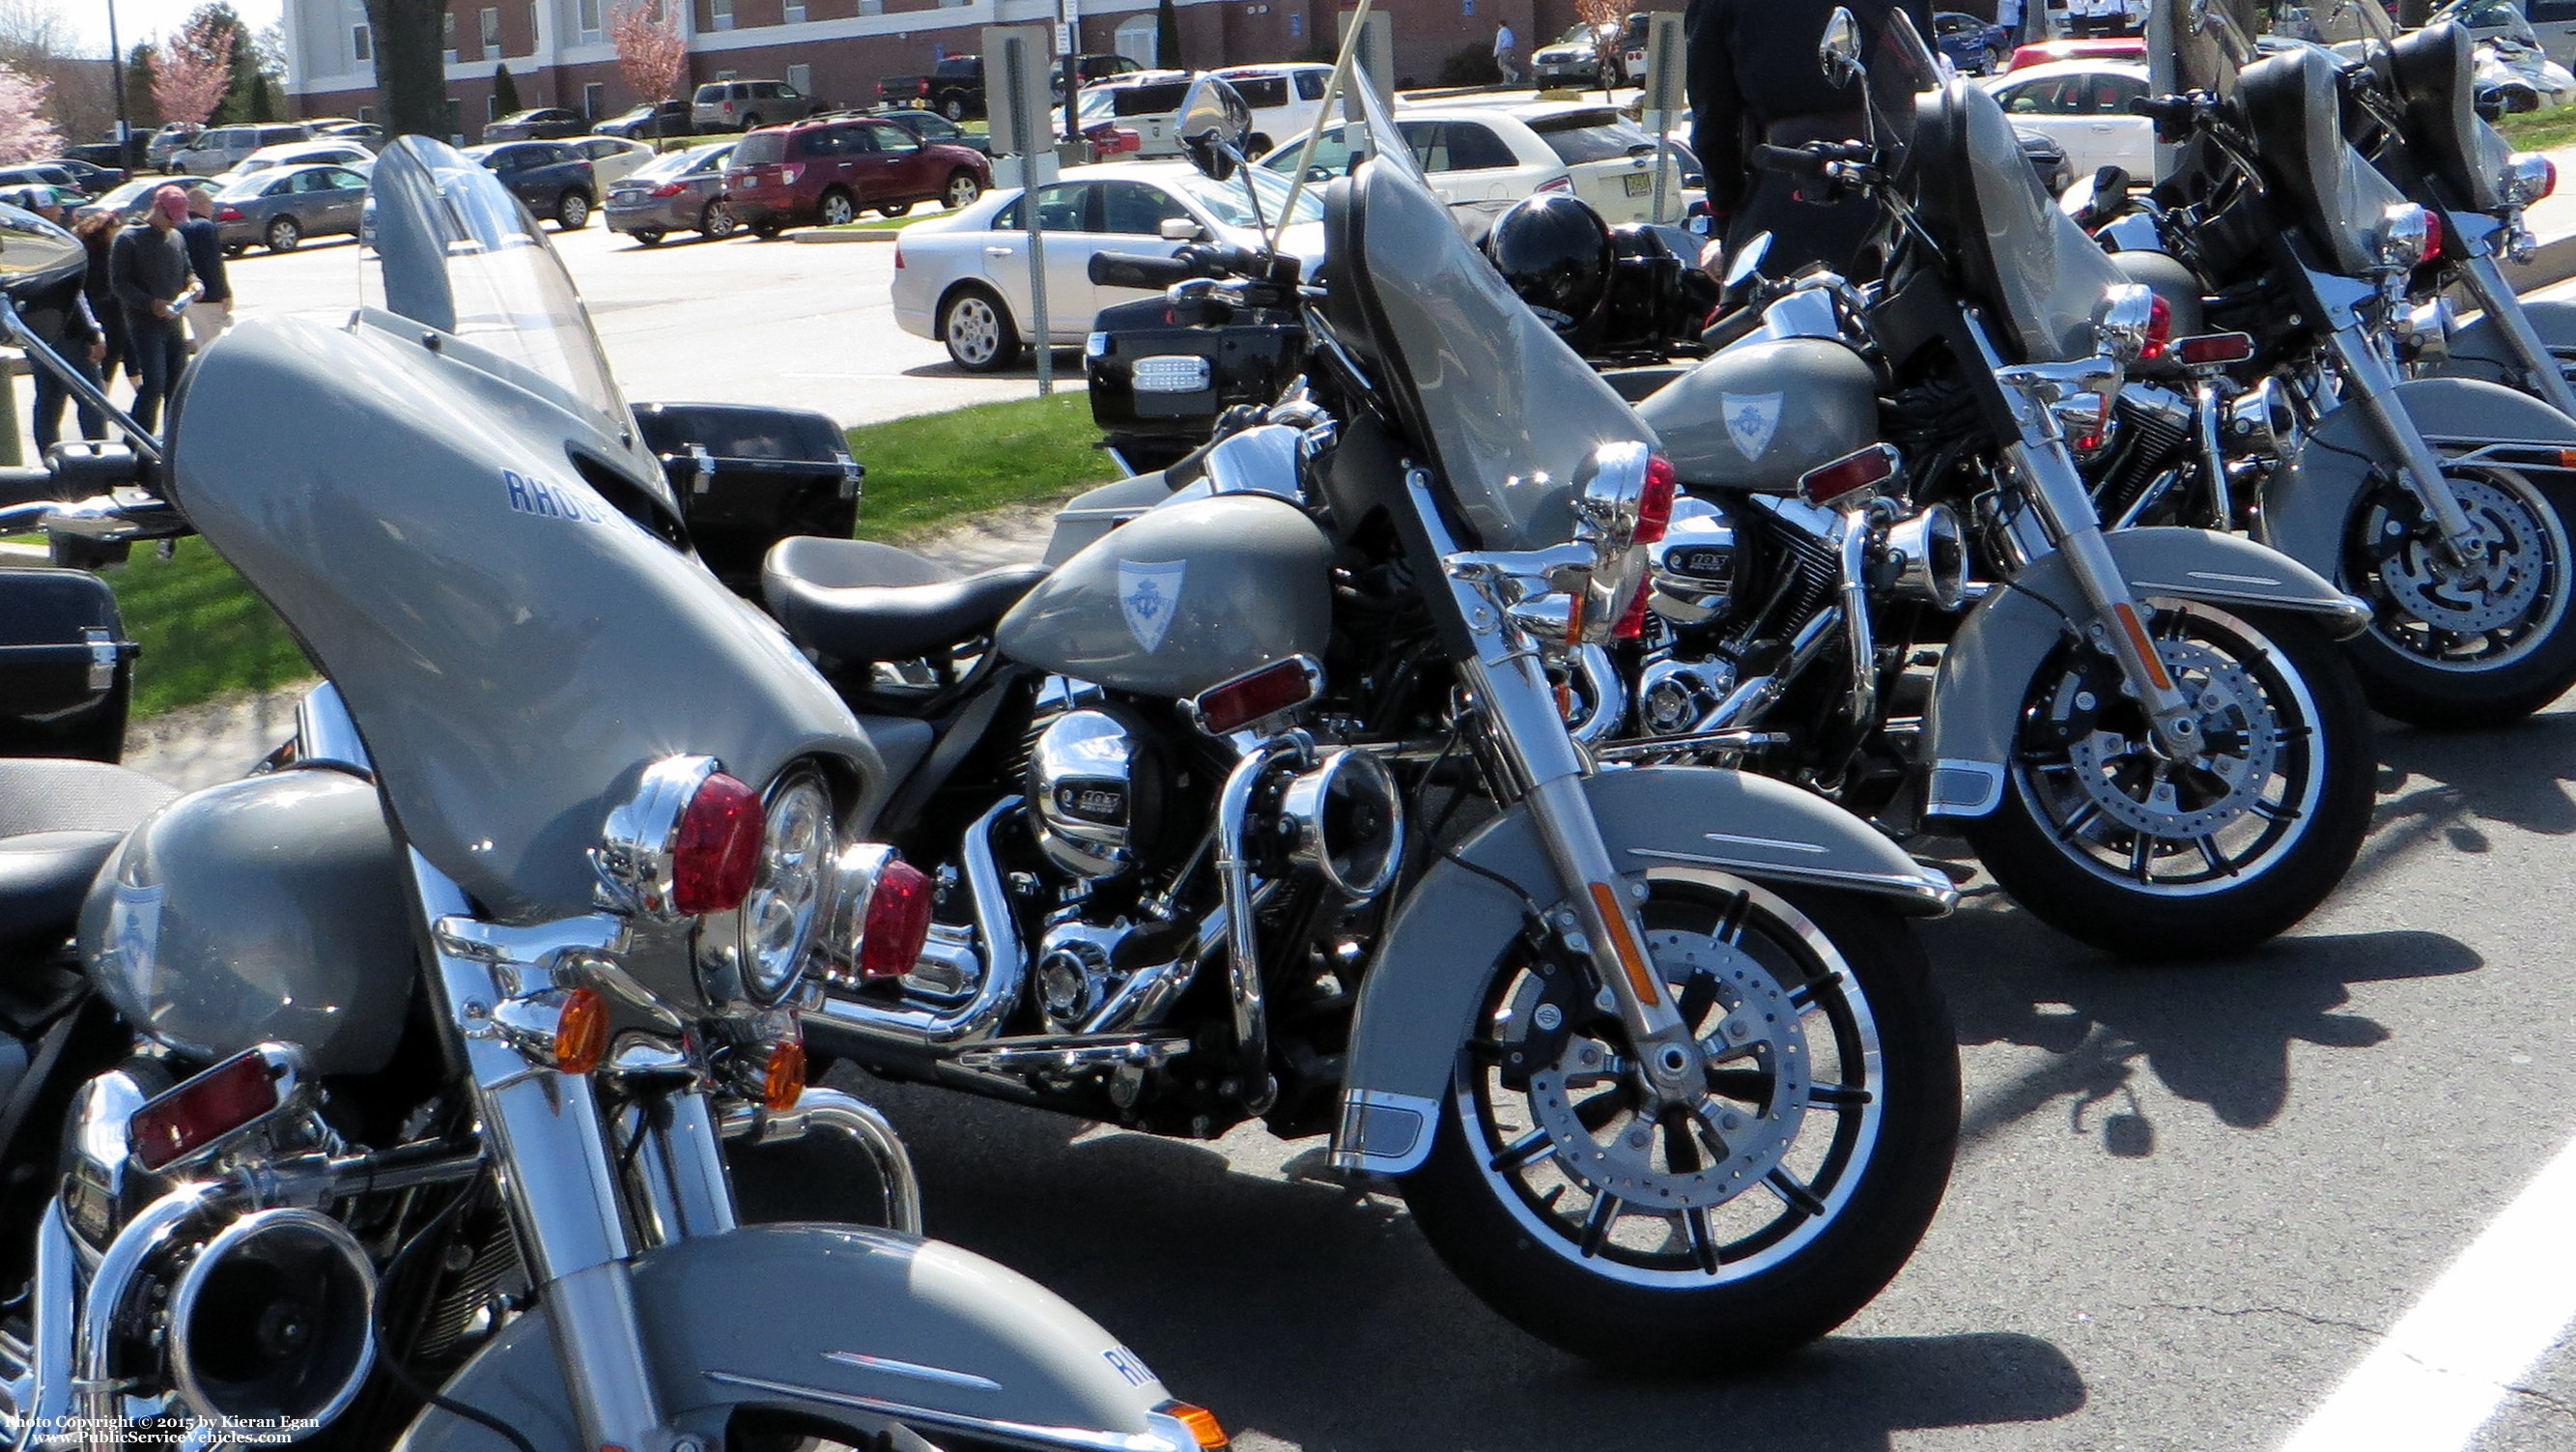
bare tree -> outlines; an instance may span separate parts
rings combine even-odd
[[[232,50],[235,27],[223,16],[200,9],[161,47],[152,76],[153,97],[164,118],[171,123],[203,124],[227,95],[232,82]]]
[[[0,64],[0,164],[11,164],[61,154],[62,139],[52,122],[39,114],[47,103],[49,87],[43,78]]]
[[[618,6],[610,15],[608,28],[621,73],[639,101],[650,105],[672,97],[683,76],[688,56],[687,42],[680,30],[676,9],[666,0],[632,0]]]
[[[70,40],[62,15],[51,0],[0,0],[0,63],[31,71],[62,52]]]

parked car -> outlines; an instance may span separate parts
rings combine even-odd
[[[201,175],[216,175],[228,170],[262,148],[313,139],[311,128],[301,123],[266,123],[220,126],[205,131],[172,156],[171,170]]]
[[[2009,73],[2044,64],[2079,59],[2132,61],[2144,64],[2146,54],[2143,36],[2072,38],[2030,43],[2017,47],[2002,73]]]
[[[175,155],[192,144],[204,130],[202,126],[185,123],[171,123],[163,126],[153,133],[147,145],[147,164],[151,169],[166,172],[173,169]]]
[[[353,168],[334,165],[294,165],[266,169],[234,178],[214,194],[214,217],[219,239],[228,253],[235,253],[260,244],[273,254],[293,251],[309,236],[358,235],[369,178]]]
[[[800,119],[824,108],[783,80],[735,80],[701,84],[695,91],[692,104],[692,124],[696,133],[744,131]]]
[[[71,174],[78,189],[86,195],[99,195],[126,181],[129,175],[121,168],[106,166],[75,156],[65,155],[38,159],[36,164],[48,165],[63,169]]]
[[[2066,150],[2058,141],[2048,135],[2024,128],[2016,128],[2016,137],[2049,195],[2053,197],[2062,194],[2074,179],[2075,173]]]
[[[151,205],[151,197],[163,186],[178,186],[184,191],[211,190],[220,191],[225,183],[215,178],[187,175],[138,178],[127,182],[86,204],[90,207],[114,212],[127,222],[141,221]]]
[[[531,108],[518,111],[485,124],[482,130],[482,139],[485,143],[521,140],[558,139],[587,134],[591,122],[579,112],[563,108]]]
[[[372,167],[376,153],[353,141],[318,139],[260,148],[221,175],[226,179],[280,166],[300,164],[337,164],[364,171]]]
[[[2135,178],[2153,177],[2153,123],[2129,110],[2131,101],[2150,95],[2147,67],[2135,62],[2076,60],[2017,68],[2005,76],[1983,82],[2017,130],[2045,135],[2062,147],[2073,176],[2090,176],[2105,164],[2121,166]]]
[[[1960,73],[1983,75],[2001,73],[2016,48],[2014,33],[2005,27],[1962,12],[1937,12],[1934,16],[1935,44]]]
[[[565,144],[592,163],[596,183],[603,191],[655,158],[655,148],[641,142],[610,136],[581,136],[566,139]]]
[[[689,101],[669,100],[647,105],[639,105],[622,114],[599,123],[591,128],[593,133],[634,139],[648,139],[694,135],[693,106]]]
[[[2576,103],[2576,75],[2534,46],[2510,39],[2485,39],[2475,44],[2473,80],[2476,95],[2500,114],[2519,114],[2556,109]]]
[[[1532,52],[1530,66],[1533,81],[1541,88],[1569,86],[1596,86],[1604,84],[1602,47],[1614,40],[1607,25],[1599,28],[1578,20],[1554,41]],[[1615,76],[1620,63],[1613,61],[1612,69]]]
[[[584,227],[600,199],[592,163],[563,141],[531,141],[478,144],[463,152],[496,174],[502,184],[537,216],[554,220],[562,232]]]
[[[904,129],[926,144],[937,143],[967,147],[990,157],[990,135],[969,132],[935,111],[919,109],[900,108],[878,113],[880,118]]]
[[[1086,132],[1097,125],[1110,124],[1135,132],[1140,139],[1139,154],[1150,159],[1180,155],[1177,123],[1179,107],[1192,79],[1192,72],[1176,70],[1141,70],[1120,75],[1081,89],[1077,106],[1079,124]]]
[[[1323,97],[1333,66],[1317,62],[1229,66],[1211,72],[1233,86],[1252,110],[1253,127],[1248,150],[1255,157],[1272,149],[1274,141],[1303,136],[1310,130],[1323,105]]]
[[[1145,69],[1137,62],[1121,53],[1079,55],[1075,59],[1075,91],[1097,81]],[[1060,103],[1065,93],[1065,69],[1062,61],[1058,61],[1051,76],[1051,93]]]
[[[1515,201],[1542,191],[1572,190],[1612,224],[1648,220],[1653,195],[1654,138],[1608,106],[1571,102],[1523,103],[1507,107],[1405,108],[1396,123],[1434,189],[1454,205]],[[1351,163],[1342,125],[1325,130],[1314,159],[1315,180],[1342,174]],[[1260,161],[1261,167],[1284,173],[1294,168],[1303,139],[1286,143]],[[1680,191],[1682,172],[1678,158],[1667,157],[1667,197]]]
[[[1190,239],[1256,246],[1255,220],[1240,182],[1214,183],[1183,162],[1123,162],[1067,168],[1057,182],[1036,190],[1034,206],[1043,230],[1048,308],[1043,342],[1062,347],[1084,342],[1099,308],[1147,295],[1133,290],[1097,287],[1089,280],[1089,258],[1102,250],[1169,255]],[[1030,294],[1023,214],[1027,194],[1015,190],[989,196],[951,217],[934,218],[904,229],[897,239],[891,296],[896,320],[907,332],[941,341],[960,368],[983,373],[1009,366],[1023,346],[1041,342]],[[1282,251],[1315,262],[1322,252],[1320,194],[1309,188],[1279,239]],[[1288,183],[1270,173],[1248,172],[1262,193],[1265,218],[1277,221],[1287,202]]]
[[[722,239],[737,230],[738,224],[722,190],[726,164],[737,143],[730,139],[660,154],[608,187],[603,210],[608,230],[629,235],[644,246],[656,246],[672,231],[693,231],[710,239]]]
[[[74,172],[60,163],[48,161],[0,167],[0,187],[50,186],[76,197],[87,198],[93,193],[81,184]]]
[[[746,134],[728,161],[722,190],[737,220],[764,239],[796,224],[843,225],[870,207],[889,217],[902,216],[921,201],[939,200],[953,209],[969,205],[991,187],[990,165],[982,154],[960,146],[920,142],[912,133],[880,117],[820,119]]]
[[[878,83],[878,94],[881,105],[931,108],[954,122],[985,115],[987,101],[983,62],[979,55],[958,55],[941,58],[929,74],[888,77]]]
[[[340,121],[313,126],[317,139],[342,141],[362,146],[372,152],[381,152],[390,138],[381,126],[368,122]]]

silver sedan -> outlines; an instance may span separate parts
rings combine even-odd
[[[696,231],[712,240],[730,235],[738,226],[722,195],[723,170],[736,142],[729,139],[664,154],[611,184],[604,205],[607,228],[633,236],[641,245],[654,246],[672,231]]]
[[[337,234],[358,235],[368,178],[347,167],[325,164],[277,167],[238,178],[214,196],[214,215],[220,241],[229,254],[260,244],[272,252],[293,251],[306,237]]]

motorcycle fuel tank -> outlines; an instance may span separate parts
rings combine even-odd
[[[1265,495],[1231,494],[1163,506],[1149,511],[1073,555],[1006,615],[995,631],[995,647],[1011,659],[1118,690],[1168,697],[1186,697],[1255,667],[1299,653],[1321,656],[1331,630],[1331,547],[1323,532],[1294,505]]]
[[[400,1036],[416,958],[396,847],[375,788],[351,775],[319,768],[280,771],[223,784],[170,802],[132,831],[92,887],[79,920],[78,949],[91,980],[119,1013],[150,1038],[202,1060],[220,1059],[268,1039],[302,1046],[318,1074],[364,1074],[383,1069]]]
[[[1648,397],[1637,409],[1659,436],[1682,484],[1770,492],[1793,490],[1801,474],[1878,440],[1877,385],[1871,366],[1842,344],[1818,338],[1788,338],[1745,345],[1719,354]]]

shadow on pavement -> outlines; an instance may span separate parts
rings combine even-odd
[[[1645,1380],[1603,1371],[1528,1337],[1484,1308],[1441,1264],[1392,1199],[1330,1184],[1237,1172],[1208,1147],[1128,1133],[1086,1131],[1076,1122],[956,1094],[862,1080],[852,1087],[890,1112],[917,1157],[931,1230],[1030,1274],[1121,1335],[1182,1397],[1214,1407],[1228,1428],[1344,1452],[1454,1447],[1560,1452],[1565,1449],[1739,1445],[1723,1428],[1760,1429],[1739,1444],[1771,1451],[1882,1452],[1896,1430],[2052,1420],[2082,1407],[2086,1390],[2074,1365],[2054,1344],[2021,1334],[1831,1338],[1773,1366],[1691,1382]]]
[[[2049,1061],[2005,1086],[1976,1094],[1966,1109],[1962,1142],[1973,1142],[2063,1099],[2076,1132],[2102,1131],[2106,1152],[2132,1158],[2153,1151],[2153,1133],[2130,1085],[2141,1064],[2180,1098],[2206,1104],[2224,1125],[2253,1129],[2269,1123],[2287,1103],[2290,1043],[2369,1048],[2389,1039],[2390,1029],[2362,1015],[2341,1013],[2353,984],[2468,973],[2484,962],[2470,947],[2441,933],[2402,931],[2284,938],[2236,958],[2189,964],[2135,965],[2106,960],[2064,938],[1996,895],[1922,931],[1950,1004],[1961,1045],[2007,1043],[2046,1050]]]
[[[1019,361],[1007,368],[984,372],[969,371],[948,360],[921,364],[901,370],[905,377],[972,380],[997,379],[1036,381],[1037,373],[1032,353],[1024,347]],[[1059,390],[1084,391],[1087,387],[1080,348],[1060,347],[1055,350],[1054,379]]]
[[[2570,835],[2576,828],[2576,715],[2540,715],[2509,726],[2471,732],[2440,732],[2383,724],[2377,743],[2382,765],[2371,839],[2345,881],[2360,882],[2388,869],[2405,853],[2438,843],[2460,853],[2483,853],[2491,846],[2478,818],[2541,835]]]

